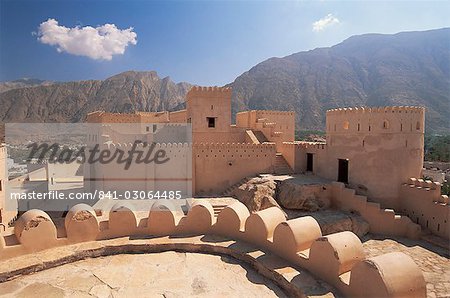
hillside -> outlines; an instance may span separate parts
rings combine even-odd
[[[330,108],[354,106],[417,105],[427,107],[426,119],[427,131],[446,133],[450,133],[450,28],[436,30],[417,32],[405,32],[392,35],[372,34],[354,36],[335,46],[328,48],[321,48],[305,52],[301,52],[282,58],[271,58],[257,65],[237,78],[231,85],[234,91],[233,99],[234,111],[250,109],[270,109],[295,110],[297,114],[297,128],[306,129],[325,129],[325,111]]]
[[[3,123],[10,122],[76,122],[83,121],[87,113],[97,110],[102,110],[114,112],[152,111],[171,110],[184,101],[185,95],[191,86],[187,83],[175,83],[168,78],[159,78],[156,72],[139,72],[129,71],[114,76],[102,81],[98,80],[57,83],[49,85],[14,89],[0,93],[0,119]]]

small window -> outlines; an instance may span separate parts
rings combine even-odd
[[[207,117],[208,127],[211,128],[215,128],[215,122],[216,118],[212,117]]]
[[[349,122],[348,121],[344,121],[343,126],[344,130],[348,130],[349,128]]]
[[[188,118],[187,121],[187,123],[191,123],[191,118]]]
[[[2,191],[2,180],[0,180],[0,191]]]
[[[146,132],[149,132],[150,131],[150,127],[148,126],[146,126]]]
[[[360,123],[358,123],[357,126],[357,130],[360,131]]]
[[[388,120],[384,120],[383,123],[383,129],[388,129],[389,127],[389,121]]]
[[[416,125],[416,130],[420,130],[420,122],[417,122]]]
[[[400,131],[403,131],[403,126],[404,125],[400,124]]]
[[[214,108],[212,104],[211,106],[211,110],[215,109]]]

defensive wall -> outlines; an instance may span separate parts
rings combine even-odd
[[[441,184],[437,182],[425,181],[422,179],[414,178],[410,178],[408,182],[403,184],[400,191],[401,207],[401,212],[409,216],[410,219],[424,228],[429,230],[433,233],[447,239],[450,239],[450,210],[449,199],[447,195],[441,195]]]
[[[273,207],[251,214],[242,203],[236,202],[223,209],[215,219],[212,205],[206,200],[193,202],[186,215],[180,210],[174,209],[170,202],[165,200],[154,202],[146,216],[139,215],[122,202],[100,216],[90,206],[82,204],[74,206],[68,213],[63,224],[57,226],[45,212],[38,210],[29,210],[19,218],[12,234],[0,236],[0,259],[15,265],[15,258],[48,249],[84,242],[100,241],[120,237],[131,237],[124,244],[131,248],[135,238],[144,237],[140,242],[141,247],[150,247],[157,237],[172,236],[176,238],[161,238],[160,245],[174,250],[186,248],[182,238],[187,236],[191,248],[201,252],[212,250],[212,246],[216,247],[215,252],[219,251],[223,245],[217,236],[211,243],[204,237],[194,241],[192,235],[214,235],[240,242],[245,242],[261,250],[281,257],[292,266],[306,269],[314,275],[335,287],[345,296],[358,297],[426,297],[426,287],[423,274],[411,258],[400,252],[386,254],[366,259],[364,250],[358,237],[351,232],[342,232],[323,236],[316,220],[308,216],[287,221],[281,209]],[[13,268],[1,275],[3,279],[11,278],[19,272],[31,272],[33,267],[21,269]],[[64,259],[71,259],[66,250],[62,259],[51,263],[55,265],[64,263]],[[231,251],[238,246],[235,242],[228,242],[226,247]],[[152,239],[145,240],[149,235]],[[294,296],[302,297],[301,293]],[[113,247],[108,247],[113,252]],[[81,246],[78,251],[83,251]]]
[[[6,146],[0,143],[0,233],[4,232],[10,222],[11,223],[17,216],[17,210],[13,211],[10,207],[12,206],[6,206],[6,189],[8,181],[7,166],[6,162],[7,156],[7,151]]]
[[[193,149],[194,160],[195,194],[200,195],[220,194],[228,188],[238,182],[245,177],[254,176],[263,173],[273,173],[274,169],[276,154],[276,146],[272,143],[261,144],[241,143],[202,143],[198,144],[194,144],[194,151]]]

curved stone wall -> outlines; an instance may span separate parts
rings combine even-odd
[[[367,292],[374,297],[426,297],[425,282],[421,271],[411,259],[402,253],[388,254],[366,259],[359,237],[350,232],[342,232],[322,237],[317,223],[310,217],[286,220],[281,210],[270,208],[250,215],[242,203],[237,202],[222,210],[215,223],[213,210],[209,202],[194,203],[186,216],[180,209],[174,208],[166,201],[161,201],[152,205],[147,219],[138,219],[135,212],[123,205],[116,205],[110,212],[108,222],[101,224],[95,239],[99,240],[119,237],[126,233],[130,236],[155,236],[166,235],[179,237],[208,234],[222,235],[233,239],[247,242],[268,251],[285,259],[294,267],[298,266],[307,269],[317,277],[331,284],[346,296],[365,296]],[[85,206],[75,206],[69,213],[64,226],[69,228],[66,238],[57,238],[57,227],[46,213],[38,210],[29,210],[17,222],[14,235],[18,242],[0,248],[0,259],[4,260],[53,247],[62,246],[81,241],[78,234],[74,233],[75,225],[89,232],[89,239],[94,238],[93,231],[97,231],[99,223],[95,212]],[[364,281],[370,280],[370,286],[366,287]],[[83,218],[82,224],[77,222]],[[135,224],[141,222],[147,224]]]

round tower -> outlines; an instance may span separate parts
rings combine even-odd
[[[393,106],[395,107],[382,107],[340,108],[327,111],[326,118],[327,144],[327,157],[329,165],[327,176],[332,179],[336,179],[347,183],[359,193],[365,195],[374,200],[380,202],[383,207],[399,208],[398,194],[401,184],[406,182],[411,177],[420,177],[423,164],[424,140],[424,116],[425,108],[417,107]]]

